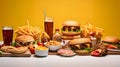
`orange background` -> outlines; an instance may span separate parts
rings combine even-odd
[[[52,17],[54,20],[54,28],[60,28],[62,27],[62,23],[66,20],[73,20],[77,21],[82,25],[88,23],[90,23],[98,26],[99,27],[103,28],[105,31],[103,36],[112,35],[120,37],[119,29],[120,21],[120,0],[0,0],[0,28],[1,30],[2,26],[13,26],[14,30],[19,26],[27,25],[27,21],[26,23],[27,18],[29,19],[30,23],[30,25],[35,26],[40,26],[41,29],[44,30],[44,25],[43,27],[44,20],[44,16],[43,11],[46,10],[47,16]],[[2,33],[0,30],[0,40],[2,40]],[[15,38],[15,35],[14,36]]]

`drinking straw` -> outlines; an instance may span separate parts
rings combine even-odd
[[[46,10],[44,8],[44,18],[46,18]]]
[[[29,21],[27,17],[27,24],[29,27]]]

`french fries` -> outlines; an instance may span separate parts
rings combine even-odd
[[[47,33],[43,31],[41,35],[40,36],[40,37],[44,36],[48,38],[49,40],[50,37]]]
[[[81,26],[82,33],[83,37],[88,37],[92,35],[93,36],[99,38],[101,38],[104,31],[103,29],[91,24],[86,24],[88,25]]]
[[[40,31],[40,27],[35,26],[37,27],[33,27],[31,26],[28,25],[24,26],[18,27],[16,31],[14,32],[18,35],[16,36],[23,35],[29,35],[35,37],[40,34],[41,30]]]
[[[45,44],[47,44],[47,46],[60,46],[61,44],[62,43],[52,40],[51,40]]]

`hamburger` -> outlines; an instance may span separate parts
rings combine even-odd
[[[120,39],[118,37],[114,36],[106,36],[108,37],[103,37],[105,38],[101,41],[106,44],[107,48],[111,48],[115,49],[120,48]]]
[[[33,44],[34,40],[35,41],[33,37],[28,35],[20,35],[22,36],[17,36],[15,39],[16,44],[22,46],[26,46],[30,44]]]
[[[73,50],[77,53],[81,55],[85,55],[89,54],[90,50],[91,50],[92,46],[91,40],[88,38],[80,38],[76,39],[70,40],[69,44],[71,49]]]
[[[62,30],[62,36],[63,34],[62,38],[65,39],[71,39],[80,38],[80,24],[78,22],[74,21],[66,21],[61,25],[63,25]]]

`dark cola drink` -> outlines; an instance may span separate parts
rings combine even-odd
[[[11,45],[13,37],[13,28],[12,27],[4,26],[2,29],[3,39],[4,45]]]
[[[50,40],[52,40],[53,32],[53,19],[51,18],[45,18],[44,23],[44,28],[46,33],[50,36]]]

